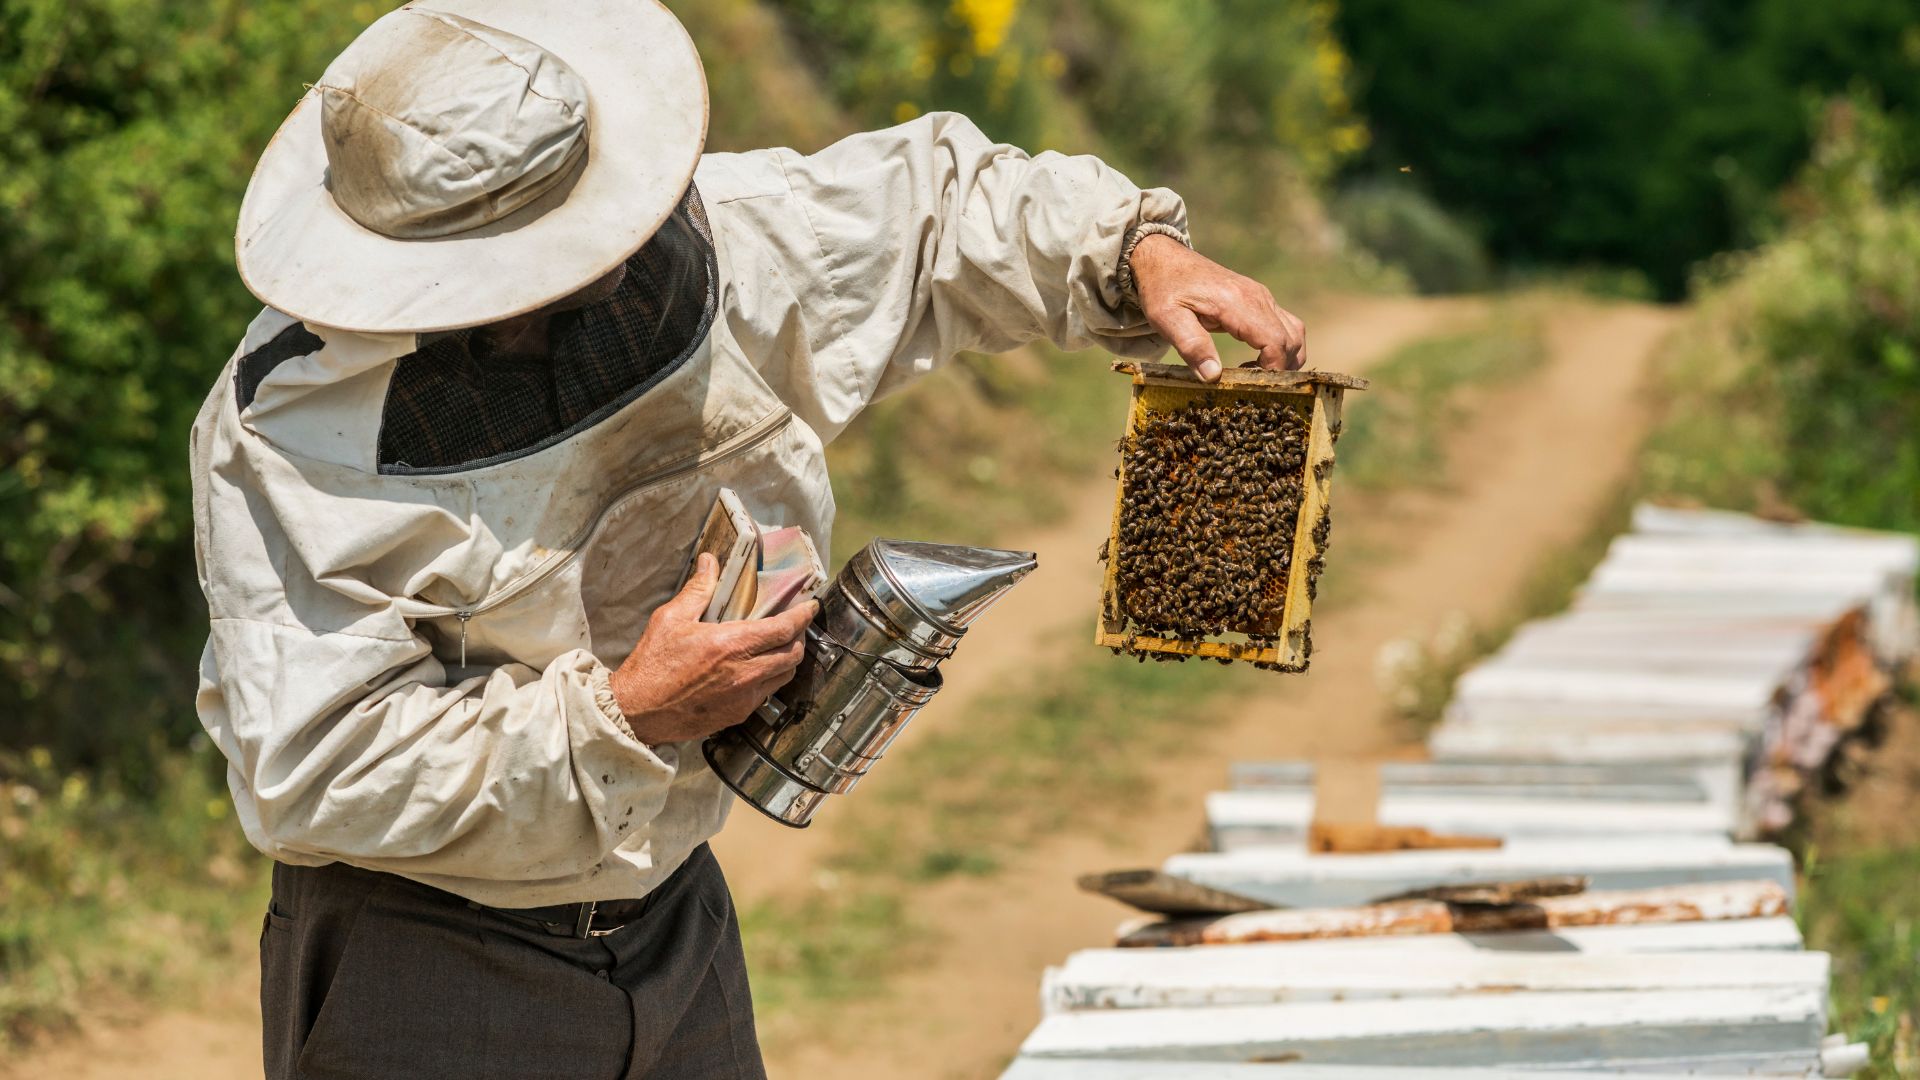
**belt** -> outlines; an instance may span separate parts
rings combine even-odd
[[[495,908],[469,901],[468,907],[494,913],[513,920],[529,924],[555,936],[581,939],[611,935],[639,918],[645,911],[645,900],[616,900],[612,901],[590,901],[525,909]]]

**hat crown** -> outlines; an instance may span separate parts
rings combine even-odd
[[[529,40],[457,15],[408,6],[379,19],[333,62],[316,88],[322,97],[321,129],[328,162],[328,188],[337,206],[360,225],[391,238],[421,239],[461,233],[505,217],[577,174],[588,153],[588,100],[585,84],[563,60]]]

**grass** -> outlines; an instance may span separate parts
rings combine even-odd
[[[1096,473],[1108,460],[1123,423],[1129,381],[1111,372],[1106,354],[1093,352],[1066,354],[1043,344],[1000,357],[964,357],[898,397],[885,400],[862,413],[827,453],[838,510],[834,560],[844,559],[876,535],[935,536],[955,543],[987,543],[1016,527],[1048,523],[1059,515],[1058,495],[1068,484]]]
[[[1539,367],[1547,355],[1538,319],[1517,308],[1505,308],[1485,323],[1467,331],[1417,341],[1402,348],[1368,372],[1373,388],[1357,396],[1339,443],[1339,483],[1368,491],[1406,486],[1438,486],[1446,481],[1445,447],[1449,433],[1472,416],[1474,393],[1523,376]]]
[[[1892,1080],[1920,1075],[1920,846],[1883,847],[1861,837],[1830,850],[1814,845],[1802,850],[1803,880],[1797,911],[1809,947],[1833,954],[1830,1018],[1832,1029],[1871,1046],[1873,1064],[1858,1080]]]
[[[157,803],[131,799],[119,792],[94,790],[84,775],[59,775],[44,751],[0,758],[0,955],[0,1047],[17,1044],[36,1033],[70,1027],[82,1009],[96,1010],[102,1002],[149,998],[206,985],[207,980],[230,973],[244,929],[264,908],[267,886],[263,863],[246,847],[216,765],[205,753],[162,755],[162,787]]]

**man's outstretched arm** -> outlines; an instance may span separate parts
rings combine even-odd
[[[808,244],[782,244],[786,273],[828,283],[818,303],[805,305],[816,330],[814,360],[830,377],[852,373],[864,404],[965,350],[997,353],[1043,337],[1066,349],[1097,347],[1132,357],[1157,356],[1170,342],[1204,377],[1217,379],[1220,359],[1207,335],[1213,329],[1239,337],[1257,350],[1263,367],[1297,367],[1302,360],[1303,328],[1258,284],[1188,249],[1186,208],[1177,194],[1164,188],[1142,188],[1097,158],[1047,152],[1035,155],[990,139],[963,116],[942,113],[888,129],[853,136],[810,156],[776,151]]]

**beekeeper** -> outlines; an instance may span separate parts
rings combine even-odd
[[[756,1077],[762,1075],[735,914],[707,842],[725,821],[731,796],[704,765],[697,740],[741,720],[794,670],[812,605],[760,622],[698,623],[715,572],[709,561],[676,595],[684,560],[718,486],[733,487],[760,521],[804,526],[825,550],[834,510],[822,450],[862,408],[966,350],[1002,351],[1036,338],[1145,358],[1171,343],[1207,378],[1220,370],[1208,330],[1228,331],[1276,369],[1302,361],[1302,326],[1260,286],[1190,251],[1182,202],[1167,189],[1142,189],[1094,158],[1019,152],[948,113],[849,138],[809,157],[785,149],[705,156],[705,76],[687,34],[655,0],[431,0],[381,17],[311,87],[263,154],[240,211],[236,250],[243,281],[265,304],[209,396],[191,433],[198,571],[212,615],[197,710],[230,765],[230,789],[248,838],[277,863],[261,949],[268,1077]]]

